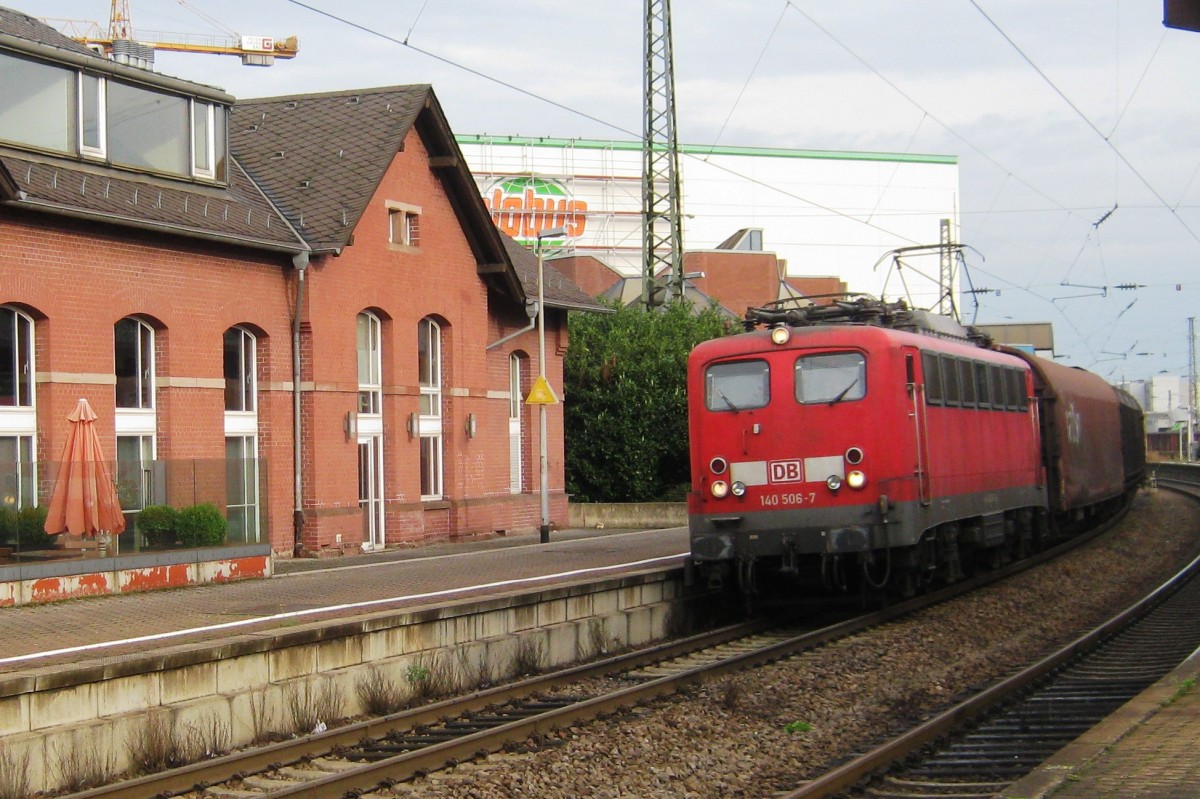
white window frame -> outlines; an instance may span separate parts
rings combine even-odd
[[[443,499],[444,490],[443,416],[442,409],[443,392],[442,381],[442,327],[432,318],[424,318],[418,324],[419,354],[420,408],[418,416],[418,429],[421,449],[420,458],[422,485],[421,500],[426,501]],[[421,349],[428,349],[422,363],[420,356]]]
[[[214,104],[192,98],[190,105],[190,118],[189,137],[191,145],[190,151],[191,171],[194,176],[209,179],[215,179],[216,169],[216,138],[215,108]],[[197,122],[202,123],[206,132],[206,151],[207,167],[200,166],[197,162],[198,143],[195,137],[195,133]],[[203,118],[198,120],[198,114],[202,114]]]
[[[15,510],[38,505],[37,487],[38,483],[38,464],[34,447],[35,435],[20,432],[14,433],[2,432],[0,436],[0,440],[9,439],[14,443],[15,460],[12,464],[14,483],[10,486],[4,486],[5,489],[11,488],[11,493],[7,490],[0,496],[0,505]],[[22,468],[28,464],[28,473]]]
[[[389,222],[388,234],[390,247],[400,249],[416,249],[420,247],[420,225],[421,207],[387,200],[385,204],[388,210]]]
[[[363,525],[361,546],[365,552],[386,547],[384,468],[383,461],[383,433],[358,434],[358,487],[360,511],[363,515]]]
[[[371,433],[382,431],[382,358],[381,354],[382,342],[382,325],[378,317],[371,312],[363,311],[356,316],[356,359],[358,378],[358,388],[357,413],[360,432]]]
[[[20,365],[21,359],[15,351],[13,367],[14,379],[18,384],[16,390],[18,404],[0,406],[0,435],[36,435],[36,348],[35,344],[36,324],[32,318],[23,312],[10,306],[0,306],[4,310],[13,313],[13,339],[15,346],[25,348],[25,374],[29,399],[28,404],[20,404],[21,390],[19,386],[22,377]]]
[[[107,154],[107,106],[106,102],[107,90],[107,82],[105,77],[79,72],[77,80],[77,130],[79,152],[84,156],[96,158],[105,158]],[[95,147],[87,145],[84,140],[85,124],[84,101],[84,90],[85,82],[87,78],[96,79],[98,88],[97,105],[97,133],[98,143]]]
[[[234,441],[238,442],[243,454],[244,468],[239,472],[244,484],[245,502],[227,505],[227,519],[229,508],[241,508],[245,510],[253,531],[253,536],[246,536],[244,543],[258,543],[262,539],[257,444],[257,436],[253,434],[229,433],[227,418],[226,448],[228,452],[229,443]]]
[[[122,510],[126,517],[127,524],[126,531],[121,535],[131,537],[136,525],[132,523],[141,509],[150,504],[156,504],[155,469],[157,438],[153,431],[148,432],[137,430],[121,430],[121,416],[118,416],[117,449],[115,454],[116,474],[119,494],[123,487],[120,483],[131,473],[136,477],[137,503],[131,507],[122,502]],[[121,459],[123,439],[136,439],[137,461]]]
[[[115,325],[129,320],[137,324],[138,340],[136,355],[137,365],[137,395],[139,399],[139,405],[133,406],[116,405],[118,424],[117,432],[139,433],[154,432],[153,418],[155,414],[156,392],[155,367],[155,357],[154,352],[156,343],[155,330],[143,321],[135,317],[126,317],[114,324],[114,364],[116,356]],[[133,428],[123,429],[118,425],[122,414],[130,419],[148,416],[151,421],[148,428],[143,425]],[[143,358],[142,336],[148,336],[149,345],[146,349],[149,364]],[[147,404],[140,404],[143,393],[147,395]],[[114,385],[114,396],[117,389]]]
[[[525,466],[523,432],[522,397],[522,359],[518,354],[512,353],[509,359],[509,376],[510,380],[509,393],[509,455],[510,493],[517,494],[522,492],[524,485],[524,470]]]
[[[38,465],[34,448],[37,434],[35,341],[36,325],[32,317],[11,306],[0,306],[4,310],[12,313],[14,348],[24,348],[24,358],[14,349],[12,366],[14,373],[16,399],[18,404],[0,406],[0,437],[15,439],[16,460],[13,465],[16,482],[11,500],[8,495],[0,496],[0,503],[18,509],[25,506],[22,498],[32,490],[31,504],[37,505]],[[28,404],[20,404],[22,371],[27,375]],[[22,455],[23,449],[28,451],[29,475],[23,474],[22,465],[27,461]],[[20,367],[22,359],[25,363],[23,371]],[[31,484],[24,484],[27,476]]]
[[[226,329],[222,339],[223,374],[225,370],[225,339],[231,332],[238,335],[238,395],[248,407],[230,408],[227,399],[225,408],[227,433],[229,429],[231,416],[235,418],[257,418],[257,341],[254,334],[239,325]],[[250,432],[258,430],[256,423]],[[229,376],[223,377],[228,382]]]

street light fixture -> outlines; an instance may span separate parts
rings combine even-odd
[[[560,227],[537,232],[536,243],[538,268],[537,277],[538,303],[539,375],[539,386],[547,386],[545,375],[546,367],[545,341],[544,264],[543,239],[552,238],[563,238],[566,234],[565,228]],[[550,539],[550,531],[548,479],[547,428],[547,414],[545,398],[540,398],[539,407],[539,453],[540,477],[539,481],[541,510],[539,533],[541,543],[548,543]]]

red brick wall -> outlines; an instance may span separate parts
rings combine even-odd
[[[587,294],[594,297],[603,293],[623,278],[620,274],[593,256],[569,256],[552,259],[553,267],[577,285]]]
[[[418,135],[413,131],[382,182],[355,230],[354,243],[338,256],[319,260],[311,270],[308,296],[313,345],[313,424],[320,432],[306,439],[306,463],[311,464],[311,479],[321,487],[306,516],[306,547],[316,551],[344,547],[361,539],[361,516],[345,511],[358,506],[357,444],[341,434],[344,417],[357,404],[356,317],[362,311],[371,311],[382,320],[383,437],[386,542],[415,543],[531,526],[537,523],[537,494],[532,517],[528,511],[529,496],[510,495],[508,463],[508,359],[511,352],[538,353],[535,330],[490,351],[485,345],[528,323],[518,303],[490,292],[477,272],[474,255],[440,182],[427,165],[428,155]],[[425,317],[435,318],[442,331],[443,502],[421,503],[418,441],[406,431],[407,417],[419,409],[417,325]],[[420,208],[420,248],[399,249],[388,243],[388,200]],[[561,405],[550,411],[551,470],[557,518],[565,521]],[[526,457],[527,491],[536,492],[536,410],[528,410],[524,426],[535,458]],[[561,386],[562,351],[548,336],[548,372],[554,386]],[[467,414],[476,415],[476,437],[466,436]],[[562,320],[549,317],[550,335]]]
[[[426,150],[414,131],[388,171],[354,233],[354,243],[337,256],[315,256],[307,273],[302,331],[302,548],[311,553],[358,548],[363,523],[358,504],[358,448],[344,433],[345,414],[357,408],[356,317],[368,309],[382,321],[385,515],[388,544],[463,537],[536,526],[539,520],[537,406],[522,406],[526,480],[521,495],[510,494],[508,460],[508,357],[513,351],[525,354],[525,391],[536,374],[537,334],[534,330],[489,351],[485,345],[528,324],[520,303],[489,290],[440,181],[428,167]],[[104,449],[115,460],[113,324],[125,316],[138,316],[156,329],[157,458],[169,460],[199,459],[193,473],[170,472],[172,497],[195,490],[206,496],[224,496],[224,459],[222,335],[231,325],[244,325],[258,334],[259,451],[263,472],[262,522],[277,553],[292,552],[294,496],[291,321],[297,284],[290,257],[0,208],[0,302],[27,309],[36,321],[39,461],[58,460],[67,428],[65,418],[81,395],[97,410]],[[418,409],[417,325],[427,315],[442,324],[444,502],[421,503],[418,442],[406,432],[406,417]],[[565,522],[561,404],[548,408],[552,519]],[[402,251],[389,245],[387,199],[421,208],[419,249]],[[560,397],[566,318],[552,313],[547,316],[547,376]],[[477,417],[477,436],[468,439],[465,428],[468,413]]]
[[[80,397],[86,397],[99,416],[97,424],[107,458],[115,459],[113,325],[126,316],[138,316],[156,329],[157,458],[164,460],[204,459],[202,484],[178,488],[181,497],[197,490],[204,498],[224,496],[224,472],[211,464],[224,460],[223,390],[217,387],[222,377],[222,336],[227,328],[241,323],[259,330],[260,392],[260,455],[270,488],[262,499],[263,526],[270,530],[275,548],[291,549],[290,490],[281,490],[291,478],[291,428],[273,421],[291,419],[289,393],[269,387],[290,381],[289,316],[285,283],[291,260],[165,236],[0,209],[0,302],[27,309],[36,320],[38,459],[45,462],[59,461],[67,432],[66,417]]]

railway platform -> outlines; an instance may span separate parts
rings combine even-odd
[[[155,651],[188,646],[218,645],[231,636],[308,625],[336,624],[361,615],[527,590],[532,591],[592,579],[610,578],[631,570],[680,566],[688,547],[686,528],[638,531],[578,529],[555,531],[550,542],[542,545],[537,534],[401,549],[329,559],[277,560],[274,577],[118,595],[106,595],[46,604],[0,608],[0,680],[31,669],[79,669],[98,661],[110,664],[114,658],[149,655]]]
[[[206,725],[226,731],[233,746],[253,741],[264,730],[285,734],[294,702],[323,692],[349,716],[362,710],[361,682],[377,671],[401,682],[415,669],[452,682],[510,673],[528,652],[541,667],[555,667],[609,647],[642,644],[664,635],[677,602],[683,600],[683,563],[688,547],[686,527],[639,531],[584,529],[556,531],[546,544],[535,534],[319,560],[280,561],[273,577],[0,608],[0,774],[24,772],[32,792],[67,788],[74,765],[85,761],[112,775],[132,768],[131,732],[164,717],[174,731]]]
[[[1195,799],[1200,796],[1200,758],[1196,758],[1200,734],[1200,651],[1047,761],[1028,776],[1010,786],[1001,794],[1006,799]]]
[[[148,694],[164,705],[212,663],[253,651],[267,651],[287,634],[325,641],[360,623],[365,634],[384,625],[383,618],[457,602],[488,602],[497,597],[549,591],[591,580],[615,580],[632,573],[679,566],[687,549],[686,528],[641,531],[583,529],[555,531],[549,544],[541,544],[536,534],[398,550],[324,560],[282,560],[272,578],[0,609],[0,743],[34,738],[32,716],[43,692],[75,705],[96,704],[99,719],[122,704],[114,687],[130,681],[129,701],[139,701],[146,682],[134,672],[175,667],[184,678],[162,681]],[[1006,799],[1176,799],[1200,797],[1200,760],[1194,755],[1200,738],[1200,659],[1200,652],[1002,794]],[[211,679],[217,689],[231,690],[221,682],[248,678],[245,666],[224,677],[218,664]],[[68,717],[75,709],[47,707],[39,710],[75,727],[84,721]],[[61,740],[48,736],[43,751],[52,752]],[[269,665],[271,674],[287,665],[282,660]]]

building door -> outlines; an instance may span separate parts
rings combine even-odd
[[[521,359],[514,354],[510,358],[510,397],[508,431],[509,438],[510,492],[514,494],[521,493],[523,485],[522,413]]]
[[[377,434],[358,437],[359,499],[362,516],[362,546],[364,550],[382,549],[384,545],[382,442],[382,437]]]

